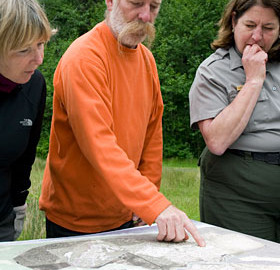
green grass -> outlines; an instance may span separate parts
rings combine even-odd
[[[164,160],[163,167],[161,191],[172,203],[174,205],[186,213],[190,219],[199,220],[199,207],[198,203],[199,183],[199,170],[196,164],[197,160],[179,160],[174,159],[170,160]],[[28,206],[26,218],[23,231],[19,239],[20,240],[40,239],[45,238],[45,222],[44,213],[39,210],[38,203],[41,190],[41,183],[43,176],[45,161],[37,158],[32,168],[31,179],[32,183],[27,201]]]
[[[163,161],[163,166],[166,167],[181,167],[185,168],[188,167],[197,168],[197,159],[188,159],[190,160],[178,159],[172,158]]]
[[[39,208],[38,202],[41,191],[41,184],[45,165],[45,161],[41,159],[36,159],[36,160],[32,168],[31,177],[31,187],[29,190],[29,194],[27,200],[27,210],[26,217],[23,230],[18,240],[22,240],[39,239],[45,238],[45,219],[44,214]]]
[[[163,169],[161,191],[175,206],[186,213],[190,219],[199,220],[199,168],[185,167],[180,168],[178,167],[168,167],[164,166]]]

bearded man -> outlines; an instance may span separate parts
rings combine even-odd
[[[98,24],[90,31],[74,41],[60,60],[54,76],[53,118],[51,128],[49,153],[45,170],[40,201],[40,209],[46,212],[46,221],[47,237],[60,237],[94,233],[132,227],[136,224],[148,224],[157,223],[159,231],[157,238],[160,241],[171,241],[178,242],[188,238],[188,230],[200,246],[206,245],[196,228],[184,213],[176,208],[159,192],[162,167],[162,120],[163,106],[158,76],[155,61],[151,53],[141,42],[147,39],[150,44],[155,36],[154,22],[160,9],[161,0],[107,0],[106,20]]]

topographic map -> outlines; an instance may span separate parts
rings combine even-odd
[[[226,230],[222,230],[215,227],[201,229],[200,231],[206,241],[207,246],[202,248],[198,246],[191,237],[188,241],[181,243],[170,243],[156,242],[156,233],[150,233],[122,235],[107,235],[84,240],[60,242],[48,244],[30,249],[16,257],[14,259],[18,265],[25,266],[23,269],[50,270],[58,269],[71,270],[77,269],[82,270],[88,269],[111,270],[142,270],[149,269],[182,270],[186,269],[199,270],[280,270],[280,252],[278,255],[267,256],[267,245],[265,241],[260,241],[256,238],[249,237],[245,235]],[[276,253],[280,251],[280,247]]]

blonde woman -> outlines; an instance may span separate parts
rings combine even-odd
[[[45,104],[46,90],[45,80],[37,68],[42,64],[44,55],[44,45],[49,39],[52,33],[48,20],[44,12],[36,0],[1,0],[0,5],[0,241],[7,241],[14,240],[19,236],[22,231],[26,208],[26,200],[30,184],[30,171],[35,158],[36,149],[39,139],[44,108]]]

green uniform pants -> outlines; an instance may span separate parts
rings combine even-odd
[[[201,155],[200,160],[201,183],[200,190],[200,211],[201,221],[207,223],[273,241],[280,243],[280,166],[271,164],[261,161],[253,160],[249,154],[242,157],[227,151],[221,156],[213,155],[206,147]]]

